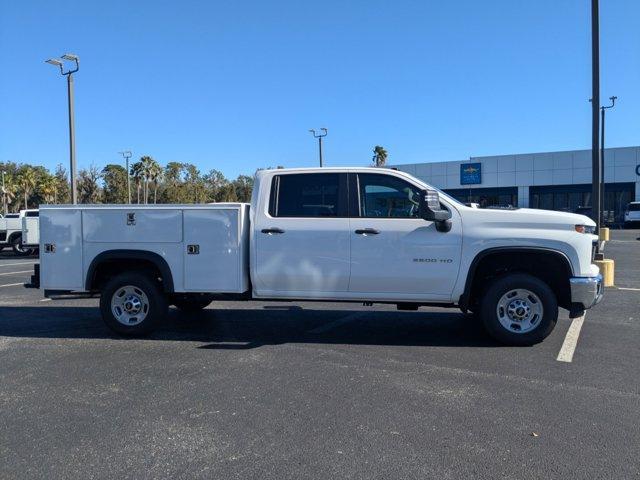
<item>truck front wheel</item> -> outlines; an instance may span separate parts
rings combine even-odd
[[[500,342],[509,345],[523,346],[537,344],[546,338],[553,330],[556,324],[558,313],[558,308],[556,296],[549,286],[537,277],[522,273],[516,273],[503,276],[494,280],[486,291],[481,302],[480,315],[486,329],[491,336]]]
[[[138,273],[125,273],[114,277],[108,281],[101,293],[100,306],[102,317],[108,327],[119,334],[126,336],[141,336],[150,333],[167,315],[168,305],[166,299],[157,282],[145,275]]]

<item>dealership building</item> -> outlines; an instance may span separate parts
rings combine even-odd
[[[482,206],[514,206],[569,211],[574,211],[579,207],[591,206],[592,159],[590,150],[567,151],[476,157],[472,157],[467,160],[443,162],[394,165],[398,170],[407,172],[444,191],[462,202],[478,203]],[[625,207],[632,201],[640,201],[640,146],[605,149],[605,166],[604,209],[610,222],[622,222]]]

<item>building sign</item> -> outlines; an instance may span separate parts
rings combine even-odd
[[[466,163],[460,165],[460,184],[463,185],[481,184],[481,163]]]

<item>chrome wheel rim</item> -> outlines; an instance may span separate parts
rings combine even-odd
[[[542,320],[544,312],[542,303],[537,295],[531,291],[526,289],[515,289],[509,291],[502,296],[498,302],[496,311],[499,322],[503,327],[510,332],[520,334],[530,332],[539,326]]]
[[[134,326],[140,324],[146,317],[149,311],[149,301],[147,296],[139,287],[129,285],[118,288],[112,297],[111,304],[112,313],[115,319],[120,323],[127,326]]]

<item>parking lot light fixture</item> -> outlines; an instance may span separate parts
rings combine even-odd
[[[324,128],[319,129],[323,132],[319,134],[317,134],[315,129],[310,129],[309,131],[314,137],[318,139],[319,147],[319,161],[320,167],[323,167],[323,158],[322,141],[323,137],[327,136],[328,131],[327,128],[322,127]]]
[[[75,153],[75,140],[74,117],[74,102],[73,79],[73,74],[79,70],[79,58],[76,54],[63,54],[60,59],[52,58],[45,61],[47,63],[59,67],[62,75],[67,77],[68,102],[69,122],[69,138],[70,160],[71,192],[71,199],[73,204],[77,204],[76,160]],[[65,65],[63,61],[72,62],[76,65],[65,71]]]
[[[130,159],[132,155],[131,151],[121,151],[120,154],[124,157],[126,164],[127,186],[127,194],[128,204],[131,204],[131,191],[130,180],[129,163],[129,159]]]

